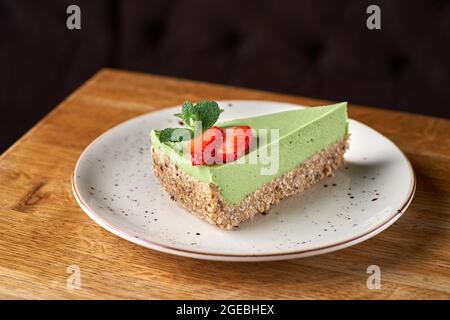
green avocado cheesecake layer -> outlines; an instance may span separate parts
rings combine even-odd
[[[231,163],[212,165],[205,165],[193,166],[189,157],[184,155],[174,143],[161,143],[155,131],[150,134],[152,145],[163,152],[184,172],[190,176],[202,182],[210,183],[218,186],[223,202],[230,204],[236,204],[266,183],[294,169],[310,157],[331,145],[344,139],[348,135],[347,112],[347,102],[325,106],[306,108],[223,122],[216,124],[224,128],[234,126],[249,125],[258,135],[261,129],[266,129],[269,133],[269,138],[266,143],[259,143],[258,147],[252,150],[244,158]],[[279,151],[279,157],[274,158],[276,162],[266,163],[270,156],[264,161],[252,161],[252,159],[259,159],[258,154],[270,155],[273,150],[274,143],[278,143]],[[279,134],[277,139],[270,139],[270,129],[278,129]]]

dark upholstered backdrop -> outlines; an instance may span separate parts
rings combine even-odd
[[[0,150],[4,149],[57,104],[62,99],[99,69],[108,66],[307,96],[339,100],[407,111],[448,117],[450,105],[450,5],[448,1],[323,1],[315,0],[293,1],[257,0],[251,1],[217,0],[139,1],[127,0],[63,1],[36,1],[0,0]],[[66,7],[71,4],[79,4],[82,14],[82,31],[69,31],[66,27]],[[378,4],[381,8],[382,30],[371,31],[366,28],[366,9],[369,4]]]

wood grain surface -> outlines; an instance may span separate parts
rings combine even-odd
[[[328,103],[324,101],[176,79],[107,69],[101,71],[63,102],[0,157],[0,298],[51,299],[83,298],[118,299],[328,299],[450,299],[450,124],[449,120],[350,105],[349,112],[351,117],[367,124],[392,139],[406,154],[412,163],[417,176],[417,192],[410,208],[394,225],[374,238],[347,249],[325,255],[288,261],[254,263],[212,262],[172,256],[147,249],[118,238],[95,224],[78,206],[72,194],[70,179],[76,161],[85,147],[104,131],[123,121],[147,112],[178,104],[187,99],[266,99],[312,105]],[[381,269],[382,282],[380,290],[369,290],[366,285],[368,275],[366,271],[369,265],[378,265]],[[79,265],[81,273],[81,289],[70,289],[66,284],[69,276],[67,268],[72,265]]]

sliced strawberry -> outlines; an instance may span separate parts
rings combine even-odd
[[[228,163],[236,160],[248,152],[253,142],[253,137],[252,132],[250,126],[234,126],[236,127],[225,128],[225,142],[223,148],[219,149],[218,154],[219,152],[218,158],[222,159],[223,163]]]
[[[223,129],[219,127],[215,126],[205,131],[202,135],[200,135],[191,141],[191,161],[193,166],[198,165],[206,165],[228,163],[236,160],[247,153],[253,141],[253,137],[251,127],[247,126],[236,126]]]
[[[223,144],[224,138],[224,131],[219,127],[213,126],[191,141],[191,159],[192,165],[196,165],[211,164],[215,163],[216,150],[219,146]]]

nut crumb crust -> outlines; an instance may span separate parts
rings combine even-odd
[[[268,182],[236,204],[228,204],[222,201],[219,189],[216,185],[199,181],[186,174],[162,152],[156,148],[152,147],[152,167],[154,173],[166,191],[170,194],[171,198],[195,215],[222,229],[227,230],[237,227],[242,222],[250,219],[259,213],[266,213],[271,206],[292,195],[301,192],[315,184],[327,176],[331,176],[336,169],[344,163],[344,154],[348,147],[348,137],[330,146],[311,157],[296,168],[273,180]]]

